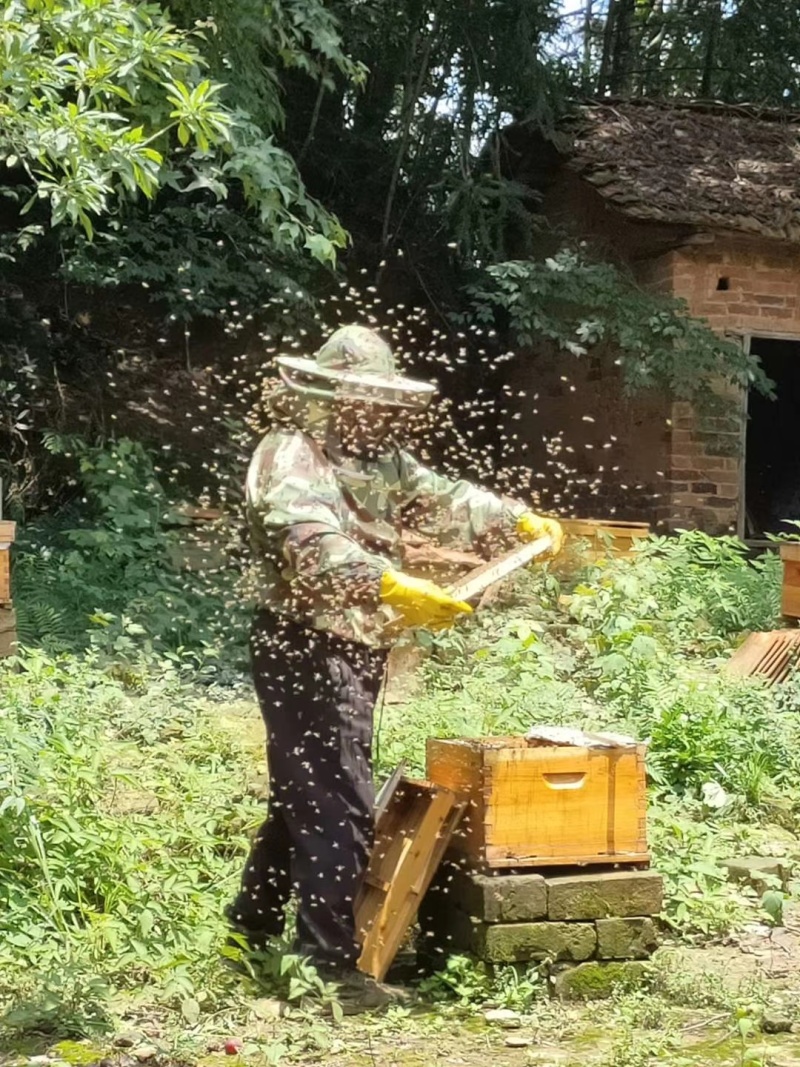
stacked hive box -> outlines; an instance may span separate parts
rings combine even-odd
[[[608,520],[560,519],[562,527],[566,535],[565,549],[552,565],[556,572],[567,574],[587,565],[633,556],[637,544],[651,535],[650,527],[645,523],[628,522]]]
[[[654,919],[662,906],[662,880],[648,866],[645,819],[644,746],[590,747],[529,743],[525,738],[428,742],[428,778],[452,790],[468,809],[452,840],[450,852],[426,897],[420,916],[425,956],[437,958],[451,952],[468,952],[491,963],[548,961],[555,965],[646,959],[657,944]]]
[[[800,618],[800,543],[789,543],[781,545],[780,552],[783,565],[782,599],[781,604],[782,614],[788,619],[795,619]]]
[[[11,596],[10,571],[10,549],[15,537],[15,523],[7,521],[0,520],[0,657],[12,656],[16,651],[17,644],[16,631],[16,619]]]
[[[191,505],[183,505],[176,508],[163,522],[166,527],[180,534],[170,545],[169,553],[172,564],[176,569],[197,572],[218,570],[227,564],[226,539],[228,535],[223,526],[224,514],[220,509]]]

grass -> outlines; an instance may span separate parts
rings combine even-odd
[[[181,1064],[201,1061],[228,1036],[241,1036],[246,1062],[370,1063],[376,1047],[387,1064],[407,1038],[409,1058],[433,1047],[454,1025],[468,1055],[475,1044],[499,1041],[481,1022],[477,1006],[487,999],[525,1012],[539,1044],[592,1042],[609,1064],[680,1063],[687,1004],[713,1018],[724,1015],[723,1047],[735,1051],[753,1043],[737,1029],[736,1011],[754,1017],[753,1001],[688,980],[684,991],[668,967],[651,990],[586,1012],[551,1004],[536,973],[482,974],[467,962],[425,990],[434,1014],[393,1013],[367,1026],[325,1020],[318,1010],[329,995],[305,963],[276,950],[245,978],[227,967],[222,909],[235,890],[249,835],[263,816],[261,725],[249,688],[228,679],[224,687],[199,686],[181,659],[148,651],[136,661],[134,644],[126,644],[124,671],[106,648],[82,654],[33,651],[0,669],[0,1049],[52,1048],[69,1039],[106,1049],[110,1034],[131,1028]],[[429,644],[424,690],[407,705],[386,707],[381,726],[379,774],[387,773],[401,757],[419,772],[427,736],[523,731],[534,722],[559,722],[622,729],[651,739],[651,844],[668,886],[665,922],[679,941],[704,943],[728,935],[749,918],[767,919],[757,893],[727,883],[718,861],[726,856],[762,852],[798,853],[798,687],[774,691],[721,679],[720,667],[749,621],[768,626],[777,614],[777,571],[771,559],[749,565],[731,544],[690,535],[669,544],[654,543],[633,562],[602,567],[561,583],[542,570],[521,582],[498,609]],[[275,995],[289,1001],[289,1016],[276,1017]],[[600,1018],[614,1040],[591,1038]]]
[[[258,802],[247,790],[255,769],[252,751],[218,721],[213,708],[169,673],[152,678],[146,694],[133,695],[98,666],[66,657],[54,660],[37,654],[25,659],[23,672],[3,671],[4,712],[0,720],[2,743],[3,818],[0,822],[0,900],[3,947],[0,951],[0,998],[27,1006],[11,1018],[23,1028],[52,1024],[65,1033],[83,1034],[103,1025],[102,1012],[91,1007],[104,990],[125,995],[149,986],[159,1005],[175,1007],[192,998],[211,1011],[215,1005],[214,991],[232,988],[217,951],[222,933],[221,902],[233,893],[247,835],[260,815]]]

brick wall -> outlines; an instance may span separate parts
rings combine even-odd
[[[674,250],[641,265],[638,274],[643,283],[687,300],[691,313],[707,320],[718,333],[761,336],[775,335],[800,336],[800,249],[763,240],[718,237],[713,243]],[[658,517],[669,527],[700,527],[713,534],[737,529],[745,429],[743,399],[737,390],[720,391],[721,411],[708,416],[695,412],[688,404],[676,403],[672,407],[667,498],[669,502]]]
[[[557,226],[554,234],[542,236],[539,254],[549,254],[562,243],[561,231],[565,228],[589,240],[594,255],[629,265],[642,285],[686,299],[691,313],[707,320],[720,334],[800,337],[800,248],[757,237],[716,236],[710,243],[692,244],[691,228],[626,219],[579,176],[563,169],[543,197],[542,212]],[[736,530],[741,492],[743,447],[745,431],[744,399],[738,391],[721,392],[722,412],[703,415],[677,402],[662,413],[640,398],[607,406],[613,378],[606,376],[606,390],[593,397],[606,428],[618,433],[619,471],[613,473],[627,485],[634,478],[647,489],[628,494],[629,517],[647,519],[672,528],[699,527],[713,534]],[[611,479],[606,478],[597,496],[597,514],[611,514]],[[567,416],[558,397],[551,397],[552,415]],[[571,434],[580,414],[573,398]]]
[[[656,523],[665,509],[664,482],[668,470],[670,439],[668,420],[671,413],[668,400],[656,395],[625,396],[620,371],[614,361],[616,353],[599,347],[590,356],[578,359],[543,347],[540,351],[521,353],[521,358],[509,365],[508,379],[512,394],[508,402],[519,412],[517,463],[534,471],[531,488],[538,494],[538,506],[560,514],[588,518],[612,518]],[[554,451],[546,445],[562,442]]]

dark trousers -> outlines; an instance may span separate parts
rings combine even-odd
[[[266,729],[270,787],[269,815],[256,836],[243,876],[241,890],[230,911],[235,924],[256,935],[279,935],[283,930],[285,908],[294,888],[298,899],[297,936],[300,950],[323,962],[351,965],[358,957],[353,904],[374,840],[374,791],[371,754],[373,710],[383,678],[386,653],[295,624],[263,610],[255,615],[250,636],[254,683]]]

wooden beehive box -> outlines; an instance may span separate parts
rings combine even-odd
[[[636,542],[649,536],[651,532],[647,523],[606,520],[574,519],[559,519],[567,537],[568,548],[564,562],[577,561],[584,563],[594,562],[603,558],[626,558],[631,555]],[[580,541],[589,543],[582,545],[579,552],[570,550],[570,542],[573,546]]]
[[[0,519],[0,605],[8,606],[11,602],[10,557],[10,548],[15,538],[16,523]]]
[[[220,509],[189,505],[183,505],[175,508],[169,517],[164,520],[164,525],[178,531],[179,537],[169,548],[169,557],[175,569],[197,572],[217,570],[225,566],[227,561],[226,544],[226,532],[223,526],[224,514]]]
[[[594,749],[557,745],[533,745],[521,737],[427,741],[427,775],[431,781],[449,788],[467,805],[465,815],[450,847],[479,867],[502,868],[619,863],[647,863],[645,748]]]
[[[16,614],[13,607],[9,606],[0,606],[0,657],[6,657],[15,655],[17,650]]]
[[[389,797],[378,818],[375,844],[355,907],[356,925],[362,950],[358,963],[359,970],[380,980],[384,978],[392,963],[436,871],[462,811],[451,791],[426,782],[402,779]]]
[[[800,618],[800,543],[785,543],[780,546],[780,553],[783,564],[783,577],[781,608],[783,616],[793,618]]]

